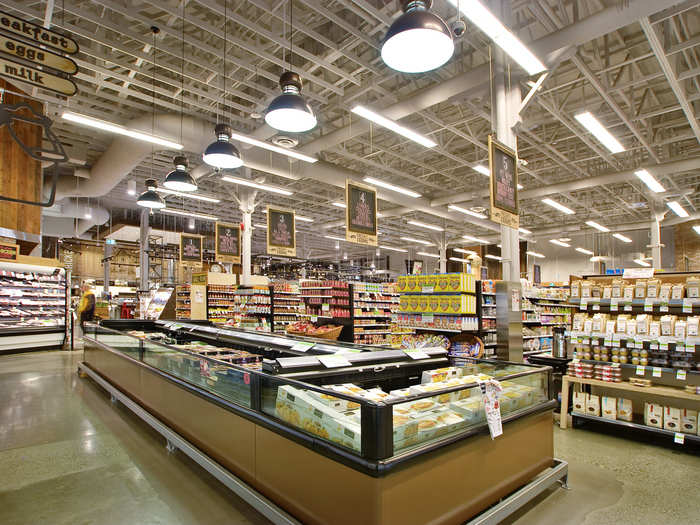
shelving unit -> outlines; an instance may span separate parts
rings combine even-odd
[[[182,284],[177,286],[176,287],[176,320],[191,320],[191,286],[188,284]]]
[[[3,262],[0,265],[0,352],[21,349],[56,347],[63,343],[67,333],[67,319],[68,314],[66,273],[63,268]]]
[[[352,285],[346,282],[338,281],[303,280],[299,282],[300,295],[305,307],[304,314],[311,322],[321,325],[329,324],[342,325],[343,329],[339,337],[340,341],[352,342],[354,338],[353,334]]]
[[[272,307],[273,329],[276,332],[285,332],[287,326],[304,318],[305,312],[305,307],[300,296],[300,291],[298,283],[286,282],[275,282],[272,286]]]
[[[496,288],[495,280],[483,280],[476,283],[477,297],[477,311],[479,315],[479,336],[483,342],[485,349],[484,353],[486,357],[491,357],[495,355],[496,346],[498,346],[496,325],[497,319],[497,297],[495,292]]]
[[[229,309],[225,314],[229,319],[234,318],[237,327],[265,331],[271,331],[273,326],[272,294],[270,286],[255,286],[251,287],[239,287],[231,294],[232,304]]]
[[[353,343],[362,344],[396,346],[400,345],[400,338],[393,337],[399,329],[392,321],[398,310],[399,302],[399,296],[392,284],[380,283],[360,283],[351,283],[353,306],[352,310],[353,322]],[[401,334],[406,335],[416,333],[411,331]]]
[[[522,299],[522,313],[524,349],[524,356],[545,352],[551,352],[553,339],[553,328],[557,326],[568,326],[571,321],[571,308],[567,303],[569,286],[559,286],[555,287],[535,287],[525,290]]]

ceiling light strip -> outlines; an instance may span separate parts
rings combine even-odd
[[[400,239],[408,242],[420,244],[427,246],[432,246],[435,244],[430,242],[423,240],[410,237],[405,237],[403,235]]]
[[[605,233],[610,232],[610,229],[594,221],[586,221],[586,223],[585,224],[593,228]]]
[[[371,121],[404,137],[425,147],[430,148],[437,146],[437,143],[424,136],[389,119],[361,105],[357,105],[350,110],[359,116]]]
[[[632,239],[622,234],[616,233],[615,232],[612,236],[623,242],[628,243],[632,243]]]
[[[565,242],[561,241],[557,239],[550,239],[549,242],[556,245],[563,247],[570,247],[571,245]]]
[[[277,187],[267,185],[254,182],[250,180],[237,178],[229,176],[222,176],[221,180],[258,189],[283,195],[288,196],[292,195],[293,192]]]
[[[220,199],[214,198],[199,194],[182,192],[165,188],[156,188],[155,191],[159,193],[187,198],[191,198],[191,199],[214,203],[221,203]]]
[[[185,210],[166,208],[161,208],[160,212],[183,216],[192,217],[200,219],[213,221],[217,221],[220,219],[217,217],[212,215],[204,214],[197,213]]]
[[[654,193],[662,193],[666,191],[664,187],[646,170],[642,168],[642,170],[635,171],[635,175]]]
[[[587,111],[575,115],[575,119],[599,141],[604,146],[613,154],[625,151],[625,149],[621,144],[596,118],[592,113]]]
[[[671,202],[667,202],[667,205],[678,217],[685,218],[689,216],[689,214],[682,206],[678,201],[669,201]]]
[[[405,188],[398,186],[370,177],[364,177],[363,181],[398,193],[400,193],[415,198],[421,197],[421,194]]]
[[[425,257],[434,258],[438,258],[439,260],[440,256],[439,255],[421,251],[415,253],[417,253],[417,254]]]
[[[576,213],[571,209],[566,206],[559,203],[549,198],[544,198],[546,199],[542,199],[542,202],[566,214],[572,215]]]
[[[409,224],[431,230],[440,232],[444,231],[444,228],[430,224],[424,223],[419,221],[409,220],[408,223]]]
[[[484,214],[476,212],[463,208],[459,206],[450,204],[449,206],[448,204],[448,209],[459,212],[460,213],[472,216],[481,219],[487,219],[487,216]]]

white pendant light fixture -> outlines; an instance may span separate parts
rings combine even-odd
[[[137,205],[147,208],[154,209],[163,209],[166,205],[162,198],[155,192],[157,185],[155,179],[149,179],[145,182],[147,190],[138,197],[137,201]]]
[[[205,163],[217,169],[234,169],[244,165],[239,150],[230,142],[232,131],[229,125],[222,123],[218,123],[215,127],[215,132],[217,140],[207,147],[202,157]],[[228,21],[227,16],[228,0],[224,0],[224,44],[222,52],[222,71],[221,80],[224,103],[226,98],[226,61],[227,39],[227,29]]]
[[[181,192],[191,192],[196,191],[198,187],[194,179],[187,170],[189,163],[187,158],[183,156],[176,156],[173,160],[176,169],[172,171],[166,176],[163,186],[170,190]]]
[[[302,85],[301,77],[296,73],[292,71],[293,53],[293,0],[289,0],[290,7],[289,64],[290,70],[283,72],[280,77],[279,84],[283,93],[274,99],[270,104],[265,115],[265,121],[271,127],[277,130],[292,133],[299,133],[309,131],[317,125],[317,120],[311,108],[301,95]]]
[[[432,6],[432,0],[401,0],[404,13],[393,22],[387,32],[381,48],[381,57],[387,66],[397,71],[408,73],[419,73],[433,70],[445,64],[452,56],[454,52],[454,44],[451,31],[447,25],[440,17],[429,11]]]

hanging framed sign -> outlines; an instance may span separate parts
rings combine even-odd
[[[180,261],[182,264],[195,265],[202,265],[203,245],[203,237],[199,235],[181,234],[180,241]]]
[[[215,245],[216,261],[221,262],[225,262],[239,264],[241,263],[241,233],[240,226],[236,224],[217,222],[215,236],[216,240]]]
[[[346,179],[346,241],[354,243],[375,246],[378,244],[377,237],[377,192],[375,188]]]
[[[515,229],[519,228],[518,176],[517,167],[517,155],[513,150],[489,136],[488,142],[489,148],[489,159],[491,184],[490,189],[491,220]]]
[[[274,255],[292,257],[296,257],[295,216],[295,212],[292,210],[267,206],[267,254]]]

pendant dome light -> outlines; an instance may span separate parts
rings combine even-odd
[[[217,140],[208,146],[202,156],[204,162],[212,167],[220,169],[233,169],[242,166],[243,162],[239,150],[230,142],[232,131],[228,124],[218,123],[215,127],[215,132]],[[223,95],[223,100],[225,103],[226,95],[226,62],[228,13],[228,0],[224,0],[224,43],[222,55],[223,69],[223,74],[221,75]]]
[[[156,191],[157,183],[155,179],[149,179],[145,182],[147,190],[138,197],[137,202],[138,205],[146,208],[155,209],[161,209],[167,207],[164,201]]]
[[[290,46],[289,51],[290,55],[289,62],[290,70],[282,73],[279,82],[283,95],[278,96],[270,103],[265,116],[265,121],[271,127],[282,132],[297,133],[309,131],[317,125],[317,120],[311,108],[301,95],[302,81],[299,75],[291,71],[293,54],[293,0],[290,0],[290,34],[289,38]]]
[[[183,156],[176,156],[173,160],[176,169],[172,171],[166,176],[163,186],[168,189],[183,192],[189,192],[197,190],[198,186],[193,178],[187,170],[189,163],[187,158]]]
[[[451,31],[447,25],[440,17],[429,11],[432,6],[432,0],[402,0],[402,6],[404,14],[395,20],[388,30],[382,45],[381,56],[386,65],[395,70],[406,73],[417,73],[431,71],[445,64],[452,56],[454,52],[454,44]]]

